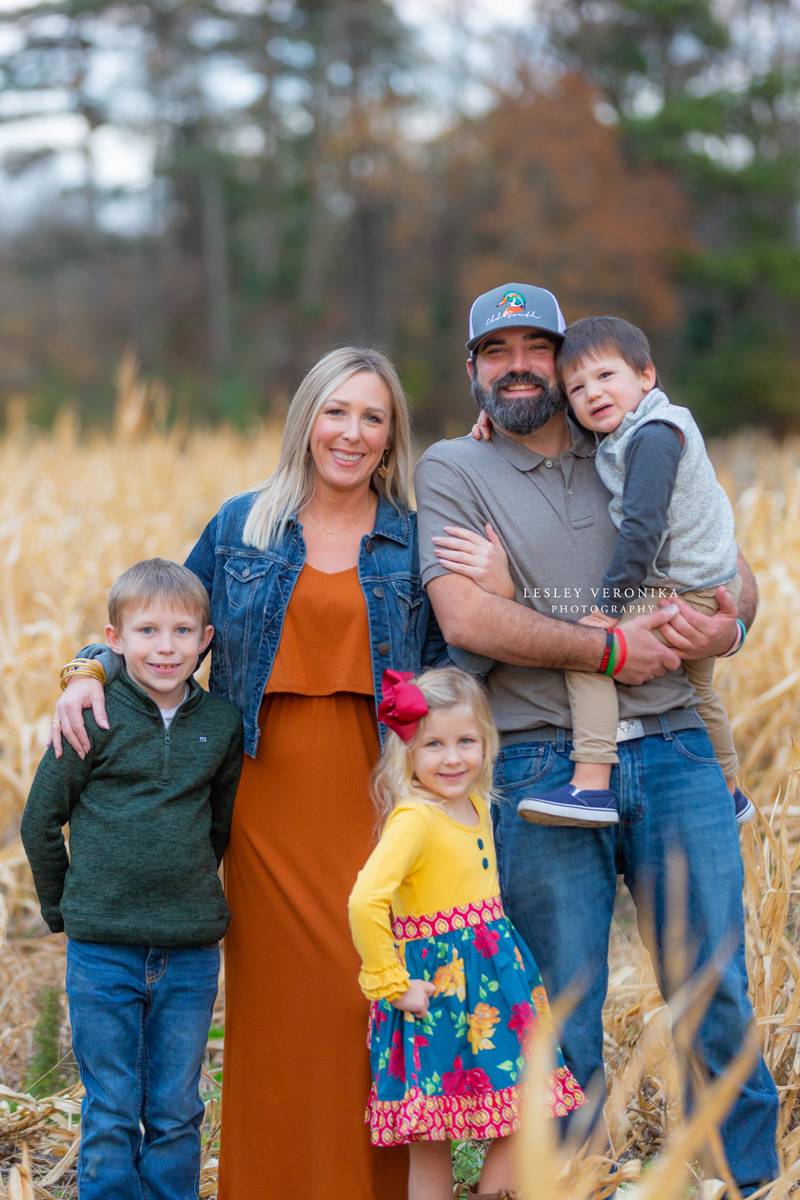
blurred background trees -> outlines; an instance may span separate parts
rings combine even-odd
[[[569,319],[600,311],[619,312],[647,328],[663,378],[676,400],[693,405],[708,433],[756,423],[779,432],[799,424],[800,356],[795,331],[800,310],[800,0],[542,0],[504,15],[504,6],[430,0],[421,20],[411,0],[161,0],[118,4],[105,0],[32,0],[0,9],[0,146],[5,195],[0,243],[0,376],[3,398],[25,393],[42,421],[67,400],[92,420],[107,414],[116,364],[127,347],[168,384],[176,409],[196,419],[246,419],[282,407],[304,369],[328,346],[349,342],[377,344],[395,356],[413,399],[417,424],[425,434],[463,429],[468,411],[461,350],[468,304],[476,292],[507,279],[538,281],[557,291]]]

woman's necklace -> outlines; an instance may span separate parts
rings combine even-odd
[[[331,544],[336,543],[339,538],[347,534],[352,534],[355,523],[348,528],[342,529],[334,529],[319,520],[306,509],[302,515],[303,521],[308,521],[315,527],[321,531],[324,542]],[[367,519],[367,523],[371,528],[372,516],[372,510]],[[365,523],[361,519],[358,523],[359,527]]]
[[[305,519],[322,532],[323,540],[327,543],[335,543],[340,536],[347,531],[343,530],[334,530],[313,518],[305,514]]]

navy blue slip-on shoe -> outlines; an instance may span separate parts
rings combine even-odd
[[[749,797],[737,787],[733,794],[736,822],[741,825],[749,822],[755,817],[755,807]]]
[[[530,823],[541,824],[595,827],[618,824],[619,816],[615,795],[609,790],[578,789],[571,783],[537,797],[524,798],[518,805],[517,812],[522,818]]]

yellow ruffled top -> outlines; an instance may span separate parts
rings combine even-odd
[[[499,895],[499,885],[490,815],[485,801],[477,794],[469,795],[477,816],[476,825],[466,825],[451,818],[445,805],[410,799],[397,804],[387,820],[378,844],[358,876],[348,904],[352,937],[363,962],[358,982],[369,1000],[396,999],[408,988],[409,977],[392,935],[392,918],[431,915]]]

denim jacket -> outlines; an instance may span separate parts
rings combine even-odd
[[[279,645],[286,611],[307,554],[299,521],[291,519],[282,540],[262,551],[243,543],[242,532],[256,493],[251,491],[228,500],[212,518],[185,563],[207,587],[211,600],[211,621],[215,628],[209,690],[234,704],[243,715],[245,752],[255,757],[259,738],[258,713]],[[416,513],[398,509],[380,495],[373,532],[362,537],[358,562],[358,575],[367,605],[372,667],[376,706],[380,702],[382,672],[386,667],[418,673],[422,667],[447,662],[446,647],[420,581]]]

